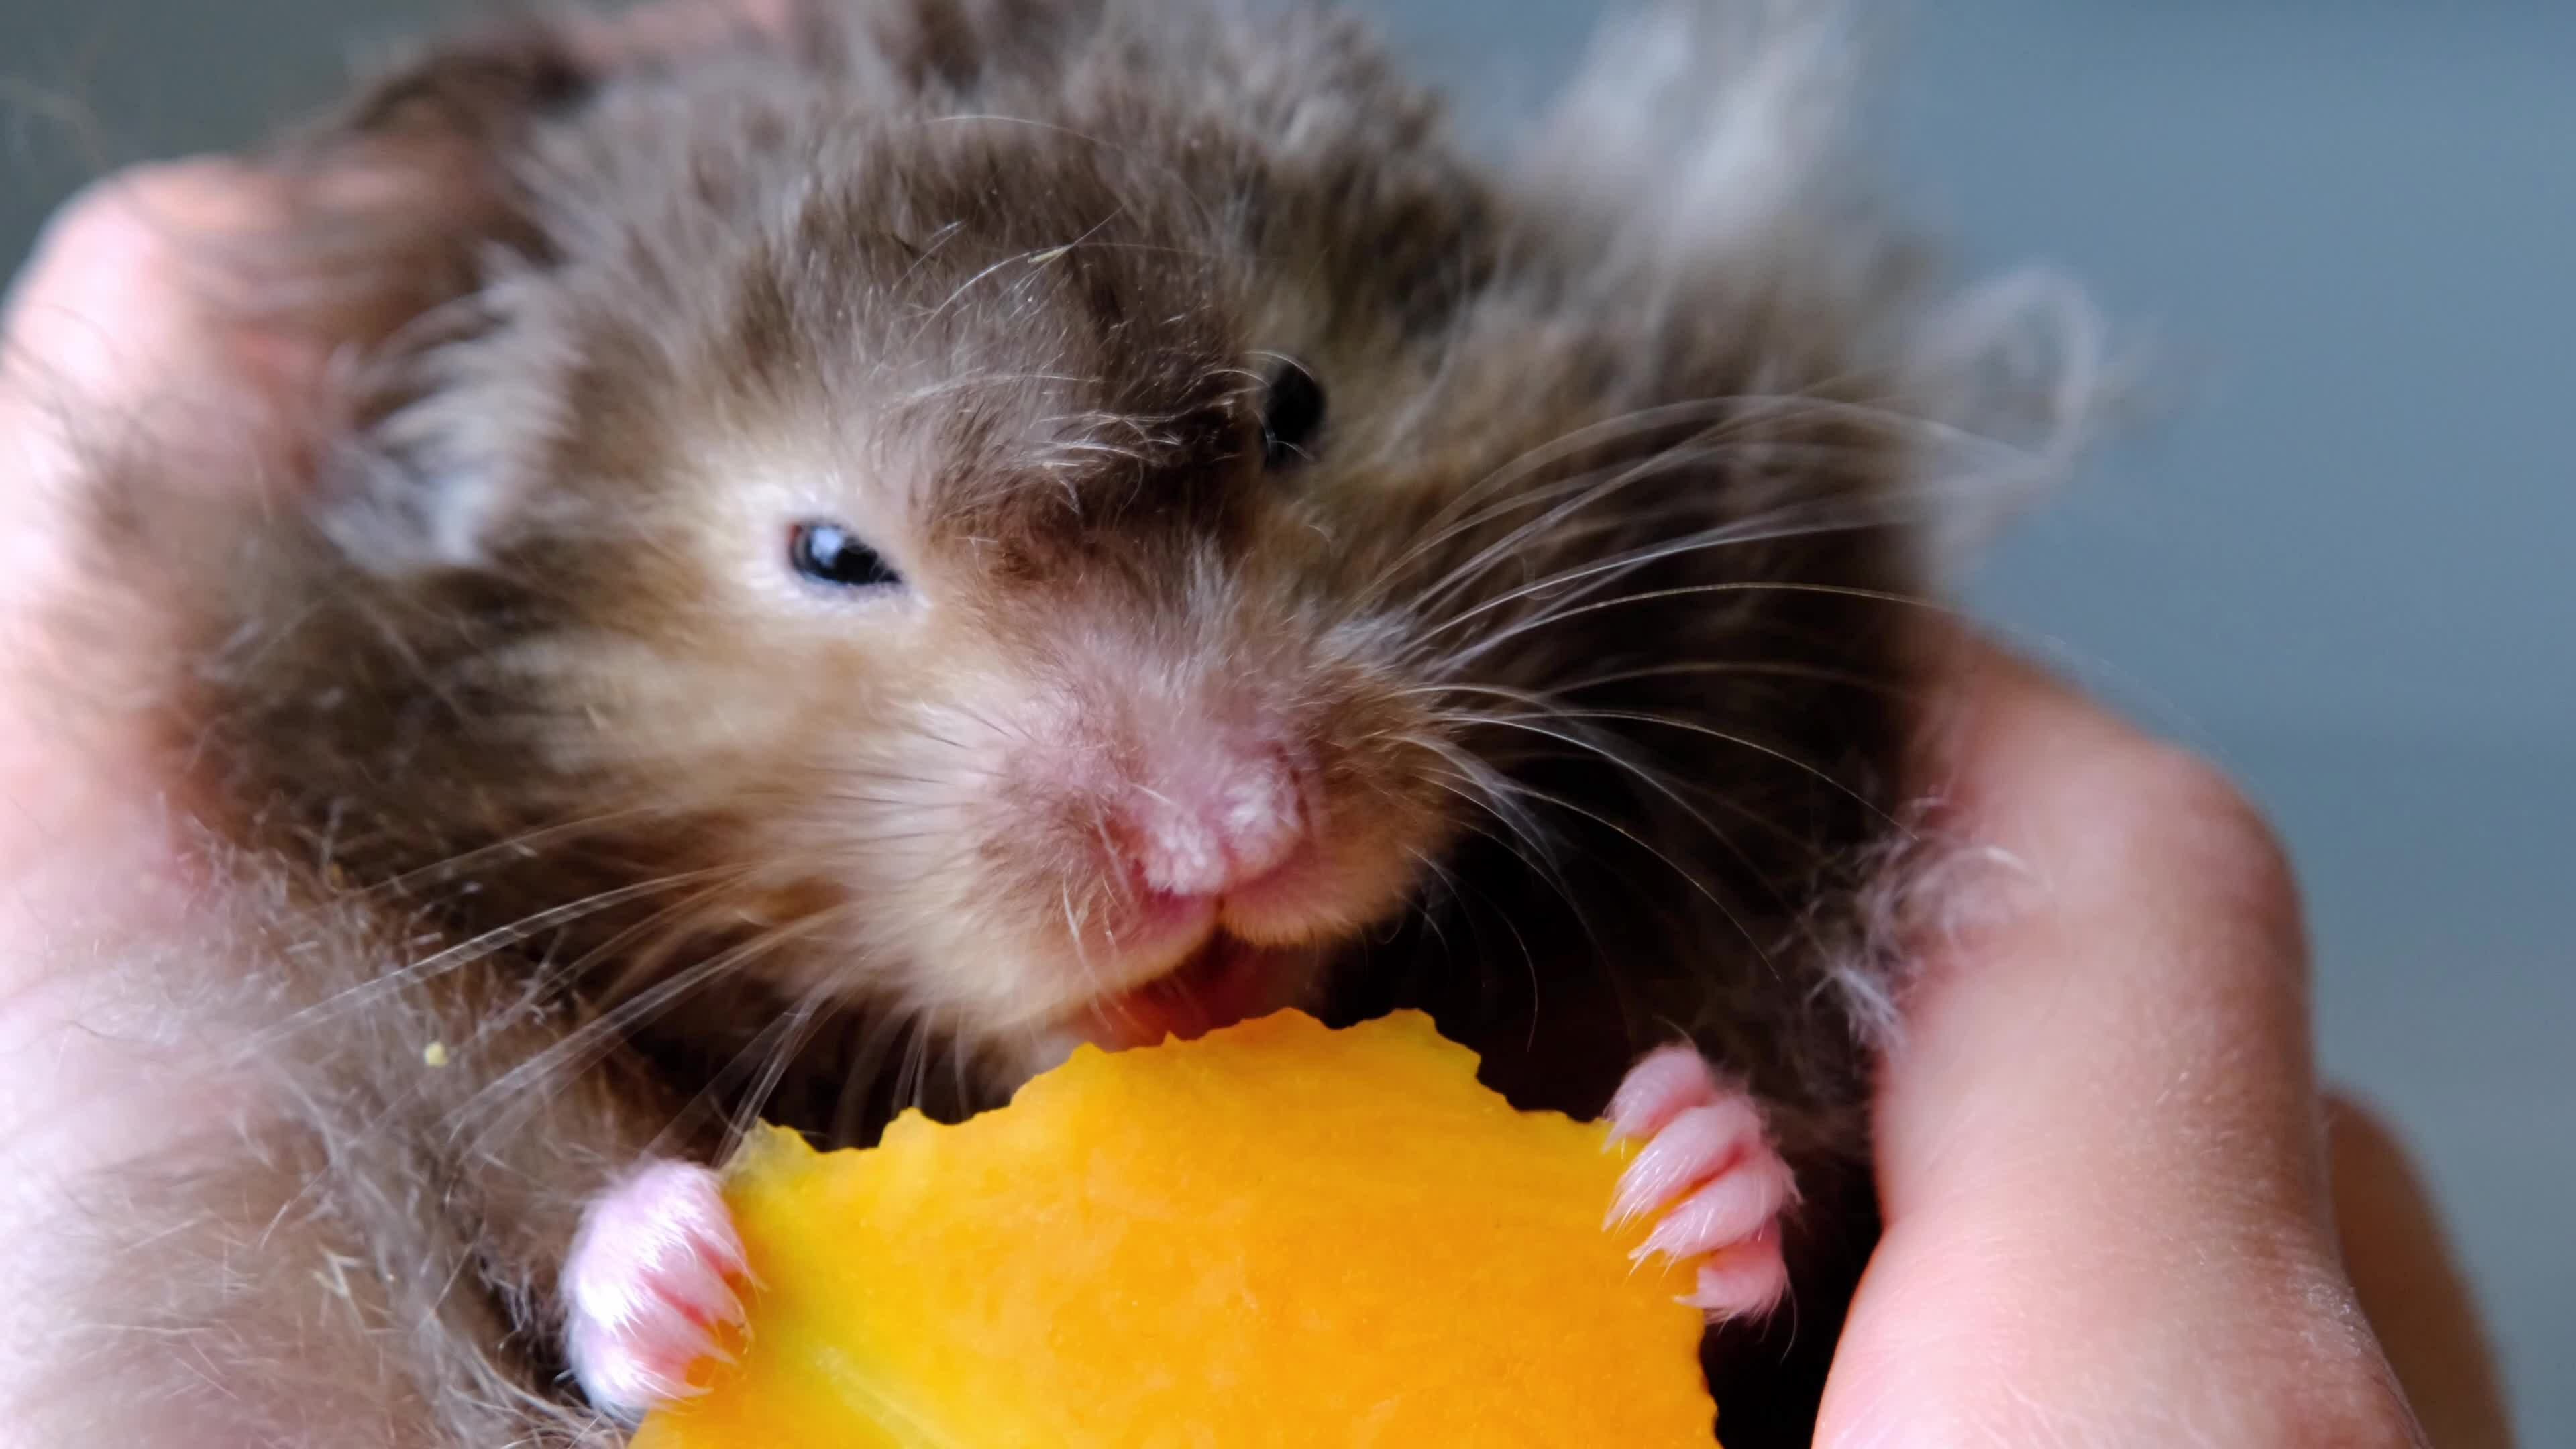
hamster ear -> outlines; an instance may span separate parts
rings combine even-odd
[[[578,14],[501,23],[397,57],[333,114],[282,141],[263,161],[284,182],[289,214],[278,241],[236,271],[257,320],[335,360],[330,411],[316,431],[322,524],[358,561],[383,570],[470,563],[511,488],[509,399],[477,395],[459,349],[502,326],[510,280],[546,271],[555,260],[544,198],[531,187],[549,136],[622,78],[663,70],[689,55],[759,38],[774,44],[794,18],[788,0],[720,0],[720,4],[656,5],[612,18]]]
[[[328,340],[336,354],[371,354],[426,313],[476,289],[487,257],[496,247],[524,255],[542,247],[513,173],[541,124],[588,101],[603,76],[563,27],[521,23],[401,58],[332,115],[286,138],[262,161],[285,181],[291,203],[286,245],[262,264],[259,293],[276,298],[280,320],[300,334]]]
[[[571,25],[525,22],[497,26],[397,57],[337,110],[285,137],[260,160],[283,183],[287,217],[274,242],[235,266],[229,279],[258,322],[332,362],[312,447],[315,509],[322,527],[363,565],[391,571],[467,561],[489,507],[474,503],[484,468],[459,465],[478,448],[459,451],[431,434],[447,382],[439,359],[452,344],[472,338],[491,324],[481,298],[500,269],[542,269],[551,261],[534,199],[525,190],[526,162],[547,124],[586,105],[614,69]]]

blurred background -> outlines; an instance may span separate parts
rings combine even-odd
[[[2323,1055],[2329,1071],[2390,1114],[2428,1165],[2490,1316],[2530,1445],[2576,1443],[2576,1058],[2576,687],[2576,2],[2552,0],[1949,0],[1909,7],[1889,123],[1903,182],[1978,265],[2047,261],[2084,278],[2130,335],[2155,346],[2177,406],[2107,453],[2074,490],[2007,540],[1974,588],[1978,608],[2032,650],[2227,765],[2274,814],[2298,858],[2314,913]],[[458,6],[450,0],[0,0],[0,265],[12,270],[44,214],[87,175],[126,159],[232,145],[325,94],[348,57]],[[1472,121],[1507,124],[1570,66],[1601,7],[1586,0],[1355,0],[1457,92]]]

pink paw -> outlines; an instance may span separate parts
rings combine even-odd
[[[1616,1137],[1649,1139],[1625,1171],[1607,1220],[1613,1227],[1653,1214],[1657,1220],[1635,1256],[1703,1257],[1695,1290],[1685,1300],[1719,1320],[1770,1312],[1784,1294],[1787,1276],[1777,1227],[1779,1215],[1796,1196],[1791,1173],[1770,1143],[1759,1108],[1742,1088],[1722,1084],[1704,1058],[1690,1046],[1671,1046],[1650,1053],[1631,1070],[1607,1110]]]
[[[568,1350],[573,1370],[594,1404],[614,1412],[637,1414],[696,1392],[686,1375],[700,1359],[725,1357],[715,1335],[720,1327],[744,1319],[733,1284],[749,1279],[743,1249],[712,1170],[683,1161],[654,1160],[588,1205],[561,1279],[568,1309]]]

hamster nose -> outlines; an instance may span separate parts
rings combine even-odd
[[[1136,877],[1150,890],[1171,895],[1199,897],[1217,895],[1260,878],[1288,861],[1306,840],[1308,825],[1299,777],[1285,760],[1269,757],[1239,758],[1188,779],[1163,778],[1137,788],[1121,835]]]

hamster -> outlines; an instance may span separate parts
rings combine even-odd
[[[1986,420],[2011,324],[1993,292],[1950,301],[1920,248],[1879,214],[1835,121],[1850,39],[1830,6],[1752,1],[1659,11],[1617,40],[1514,158],[1481,157],[1345,16],[1229,0],[809,0],[715,11],[686,47],[604,49],[589,18],[521,23],[431,48],[272,158],[309,196],[279,252],[241,262],[264,305],[343,349],[293,488],[212,501],[147,452],[101,465],[95,570],[182,627],[155,721],[235,929],[193,951],[127,963],[248,1090],[239,1134],[118,1185],[63,1354],[129,1388],[36,1402],[71,1442],[383,1445],[603,1444],[682,1383],[741,1267],[708,1169],[755,1116],[851,1145],[912,1104],[949,1117],[993,1103],[1080,1042],[1128,1046],[1296,1005],[1339,1022],[1422,1007],[1520,1104],[1611,1118],[1649,1143],[1620,1201],[1676,1253],[1714,1252],[1700,1282],[1729,1445],[1804,1442],[1837,1319],[1875,1231],[1867,1173],[1869,1070],[1904,985],[1899,915],[1919,854],[1901,764],[1916,721],[1938,540],[1976,500],[1943,471]],[[2039,455],[1997,443],[1972,468],[1999,475]]]

